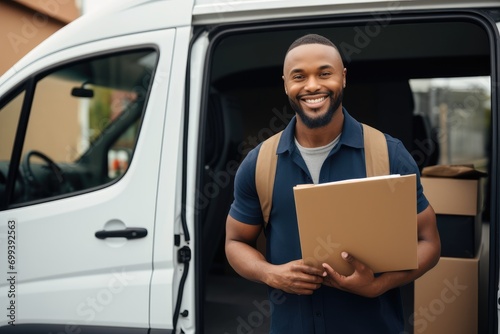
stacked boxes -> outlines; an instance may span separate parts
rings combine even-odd
[[[422,177],[421,179],[425,194],[436,213],[442,248],[440,261],[435,267],[415,282],[415,289],[414,312],[411,321],[414,325],[414,333],[436,334],[440,333],[469,334],[477,333],[478,327],[478,293],[479,259],[482,227],[481,222],[480,180],[431,177]]]
[[[462,179],[431,177],[422,177],[421,180],[425,195],[436,212],[437,223],[441,238],[441,256],[449,257],[470,258],[474,258],[478,251],[481,241],[481,216],[479,180],[469,179]]]
[[[478,290],[479,262],[478,258],[462,258],[442,257],[437,265],[423,276],[415,281],[414,313],[410,321],[414,326],[414,334],[424,333],[429,334],[443,334],[447,333],[460,334],[473,334],[478,332]]]

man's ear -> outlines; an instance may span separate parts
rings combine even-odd
[[[343,70],[343,88],[347,87],[346,86],[346,78],[347,70],[345,67]]]
[[[284,86],[285,94],[287,94],[287,88],[286,87],[285,78],[283,74],[282,78],[284,82]]]

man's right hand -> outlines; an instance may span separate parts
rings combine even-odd
[[[269,268],[266,277],[266,284],[272,287],[288,293],[302,295],[310,295],[322,285],[326,272],[311,266],[307,265],[301,260],[297,260],[281,265],[274,265]]]
[[[262,225],[253,225],[245,224],[236,220],[228,215],[226,226],[226,243],[225,248],[228,261],[238,274],[250,280],[257,282],[264,283],[273,288],[292,294],[310,295],[321,286],[327,271],[307,265],[301,260],[296,260],[285,264],[279,265],[270,264],[260,252],[255,247],[255,243],[262,229]]]

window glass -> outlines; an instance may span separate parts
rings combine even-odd
[[[16,188],[20,189],[13,198],[13,203],[19,203],[56,197],[105,185],[120,177],[126,172],[133,154],[138,136],[146,99],[152,80],[152,74],[157,58],[156,51],[142,50],[97,58],[71,64],[58,69],[39,78],[36,83],[16,183]],[[18,97],[0,111],[0,115],[8,114],[14,117],[15,110],[20,110],[21,97]],[[7,165],[11,155],[4,144],[0,151],[1,165]],[[12,126],[8,135],[12,143],[17,120],[11,120]],[[2,121],[2,133],[6,127]],[[10,112],[5,112],[7,108],[14,110]]]
[[[487,171],[487,160],[489,148],[491,121],[491,86],[489,77],[467,77],[459,78],[448,78],[418,79],[410,80],[415,102],[415,110],[417,114],[425,116],[430,125],[435,144],[435,152],[430,152],[437,155],[437,164],[451,165],[462,164],[472,164],[478,169]],[[422,145],[422,149],[426,149],[426,145]]]

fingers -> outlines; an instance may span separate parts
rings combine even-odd
[[[344,251],[344,252],[341,253],[341,255],[344,260],[352,265],[355,271],[359,272],[361,271],[365,271],[367,268],[364,263],[361,262],[354,257],[350,254]]]
[[[341,254],[342,258],[352,266],[355,271],[360,268],[363,264],[355,258],[346,252],[342,252]],[[322,267],[325,269],[325,273],[329,276],[345,277],[349,277],[339,273],[335,270],[327,263],[322,263]]]
[[[281,280],[280,284],[283,291],[290,293],[302,295],[311,295],[316,289],[320,288],[323,282],[323,279],[326,274],[323,270],[306,265],[302,260],[293,261],[281,267],[283,271],[280,276]]]
[[[346,278],[342,275],[335,271],[329,264],[325,263],[321,264],[325,270],[325,272],[327,275],[324,279],[323,284],[328,286],[331,287],[337,288],[341,288],[338,282],[343,281],[341,280]]]
[[[322,270],[305,265],[301,264],[295,264],[291,266],[292,277],[291,278],[299,282],[318,284],[320,284],[323,282],[323,278],[326,276],[326,272]]]
[[[346,252],[344,250],[341,254],[342,258],[348,262],[352,263],[354,259],[355,258]]]
[[[310,275],[318,276],[322,277],[326,276],[326,272],[325,271],[310,265],[305,264],[303,260],[297,260],[299,261],[295,261],[294,265],[296,270]]]
[[[300,278],[295,277],[295,278],[282,282],[283,284],[281,288],[285,292],[294,294],[303,295],[310,295],[316,290],[320,288],[323,282],[322,278],[320,281],[312,282],[318,278],[311,280],[307,280]]]
[[[313,294],[314,291],[320,288],[322,284],[312,284],[302,283],[300,287],[298,286],[291,289],[291,293],[299,295],[309,295]]]
[[[372,270],[362,262],[346,252],[342,252],[341,255],[344,260],[352,265],[355,271],[349,276],[344,276],[335,271],[331,266],[324,262],[322,265],[328,275],[324,280],[324,284],[328,286],[367,297],[371,297],[379,295],[379,288]]]
[[[329,264],[325,263],[322,264],[322,265],[325,270],[325,272],[329,278],[331,276],[339,275]]]
[[[327,263],[323,263],[322,266],[327,274],[324,280],[324,284],[328,286],[337,288],[344,289],[342,288],[346,281],[351,279],[358,274],[359,270],[362,270],[364,265],[359,261],[351,255],[344,251],[341,253],[341,257],[347,262],[354,268],[354,272],[350,275],[346,276],[341,274],[334,269]]]

